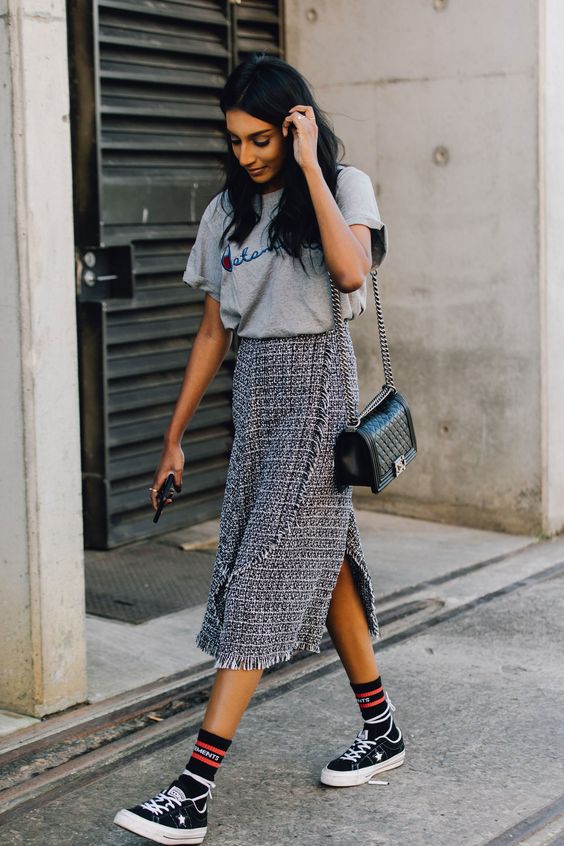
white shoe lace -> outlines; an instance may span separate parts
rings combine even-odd
[[[365,720],[366,723],[372,724],[383,723],[389,719],[390,721],[390,728],[381,736],[387,736],[391,729],[394,724],[392,713],[396,710],[386,691],[385,696],[387,703],[387,707],[383,713],[378,717]]]
[[[163,791],[161,792],[151,799],[141,804],[141,806],[152,813],[158,816],[165,812],[170,810],[177,806],[181,806],[182,802],[181,798]]]
[[[213,796],[212,791],[216,786],[215,783],[190,773],[191,776],[206,786],[207,790],[199,796],[193,797],[186,797],[182,790],[173,786],[166,791],[161,792],[151,799],[141,804],[141,806],[157,816],[170,810],[174,809],[175,806],[179,807],[186,801],[196,802],[198,800]]]
[[[361,739],[357,737],[349,749],[340,757],[344,760],[348,760],[356,763],[360,757],[368,752],[376,743],[376,741]]]

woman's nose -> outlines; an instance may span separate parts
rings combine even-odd
[[[251,166],[254,162],[254,154],[251,148],[246,146],[242,144],[241,147],[239,161],[240,165],[247,168]]]

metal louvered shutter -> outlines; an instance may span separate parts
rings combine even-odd
[[[232,437],[231,387],[235,353],[230,350],[189,425],[183,442],[186,458],[183,491],[155,527],[148,503],[148,488],[162,448],[162,437],[180,388],[188,355],[201,318],[204,294],[183,284],[181,277],[202,211],[221,184],[224,149],[224,120],[217,98],[231,68],[251,51],[261,50],[280,55],[282,33],[279,0],[232,3],[224,0],[70,0],[69,29],[77,266],[85,534],[88,547],[105,548],[196,523],[220,514]]]

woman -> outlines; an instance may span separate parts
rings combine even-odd
[[[233,70],[220,97],[229,143],[225,186],[205,209],[183,278],[186,284],[206,291],[203,317],[191,351],[181,391],[167,431],[162,456],[150,490],[154,509],[157,492],[169,473],[174,471],[176,491],[180,491],[184,461],[180,438],[232,343],[233,331],[240,337],[233,382],[234,435],[221,516],[217,551],[207,607],[196,643],[215,658],[216,675],[202,726],[186,769],[170,786],[150,800],[116,815],[115,823],[158,843],[201,844],[207,829],[207,799],[215,785],[215,777],[265,667],[288,660],[297,649],[318,652],[325,624],[346,671],[365,723],[349,748],[322,769],[321,782],[335,787],[364,784],[377,772],[399,766],[405,757],[402,735],[391,714],[395,709],[382,687],[371,638],[379,636],[372,585],[363,554],[352,504],[352,486],[338,488],[334,481],[333,448],[336,435],[345,424],[346,412],[328,272],[339,289],[345,320],[360,315],[366,306],[366,275],[386,255],[386,235],[369,177],[361,169],[336,163],[340,144],[301,73],[280,59],[257,53]],[[349,364],[356,378],[356,362],[350,334],[346,333]]]

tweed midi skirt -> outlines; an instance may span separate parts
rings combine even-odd
[[[352,487],[335,485],[333,452],[335,439],[347,419],[339,356],[337,332],[335,328],[324,333],[262,338],[240,337],[232,388],[234,434],[219,525],[218,544],[206,609],[196,643],[203,651],[216,657],[215,668],[260,669],[289,659],[295,650],[319,652],[331,597],[345,555],[350,564],[354,581],[364,607],[370,633],[380,639],[371,580],[365,561],[352,503]],[[347,326],[347,352],[358,402],[358,386],[355,354]]]

